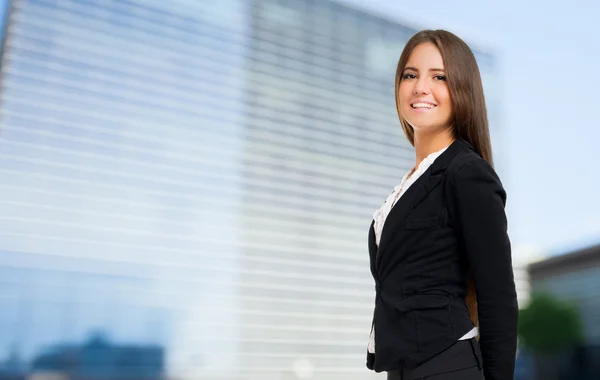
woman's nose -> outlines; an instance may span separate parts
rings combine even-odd
[[[426,80],[422,78],[421,78],[416,81],[415,85],[414,90],[415,95],[425,94],[429,94],[430,90],[428,84]]]

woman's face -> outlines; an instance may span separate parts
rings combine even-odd
[[[412,51],[402,74],[399,89],[399,103],[401,115],[414,129],[416,134],[423,133],[437,132],[449,127],[452,120],[452,105],[446,79],[442,56],[436,46],[430,43],[423,43],[416,46]]]

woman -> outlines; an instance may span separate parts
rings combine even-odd
[[[396,104],[403,131],[416,152],[416,164],[404,177],[374,216],[369,235],[370,266],[376,285],[376,300],[366,365],[377,372],[387,371],[387,379],[476,380],[513,380],[518,312],[504,205],[507,196],[492,166],[492,156],[484,94],[479,71],[473,53],[463,41],[451,33],[443,30],[425,30],[410,38],[400,58],[396,75]]]

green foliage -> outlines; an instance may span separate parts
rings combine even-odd
[[[539,293],[532,295],[531,301],[527,308],[520,310],[518,332],[520,341],[526,348],[535,353],[542,354],[556,352],[571,345],[579,343],[583,340],[583,328],[578,310],[575,306],[568,302],[563,301],[549,294]]]

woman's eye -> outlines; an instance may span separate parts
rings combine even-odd
[[[405,75],[404,73],[403,79],[412,79],[416,78],[416,75],[410,73],[406,73]]]
[[[437,75],[434,77],[436,80],[445,81],[446,79],[446,77],[442,75]]]

